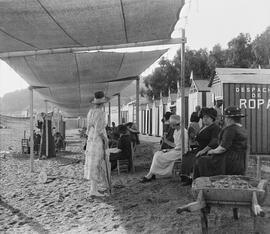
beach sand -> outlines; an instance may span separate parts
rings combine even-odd
[[[65,152],[59,152],[56,158],[45,160],[34,159],[34,173],[29,173],[29,155],[21,155],[20,150],[20,140],[23,135],[23,128],[15,128],[11,126],[7,129],[0,129],[1,150],[0,161],[0,233],[104,233],[156,233],[160,234],[171,233],[201,233],[200,212],[184,213],[179,216],[176,212],[176,208],[193,201],[190,187],[181,186],[178,179],[166,178],[159,178],[151,183],[143,184],[139,183],[139,179],[146,173],[150,166],[153,154],[159,147],[158,138],[141,136],[141,143],[136,150],[135,159],[135,166],[136,172],[132,174],[123,173],[119,176],[116,172],[112,172],[112,181],[113,187],[111,196],[102,198],[92,199],[88,197],[89,182],[83,179],[83,170],[84,156],[78,130],[67,130],[67,136],[68,144]],[[209,217],[209,233],[253,233],[253,221],[248,210],[240,210],[240,220],[234,222],[231,209],[213,208]],[[269,215],[263,218],[257,218],[263,233],[270,233],[270,223]],[[41,170],[46,170],[47,174],[56,178],[47,184],[39,183],[38,176]],[[270,205],[269,199],[265,202]]]

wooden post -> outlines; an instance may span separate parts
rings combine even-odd
[[[108,125],[111,126],[111,104],[109,100],[108,105],[108,113],[109,111],[108,116]]]
[[[29,89],[30,93],[30,172],[34,172],[34,144],[33,127],[33,89],[30,85]]]
[[[45,100],[44,99],[45,105],[45,112],[47,115],[48,111],[48,103],[47,102],[49,101]]]
[[[184,148],[185,150],[185,41],[185,29],[182,29],[182,34],[181,53],[181,132],[182,140],[181,144],[182,148],[182,156],[183,156],[185,152]]]
[[[136,123],[138,131],[140,129],[139,122],[139,94],[140,90],[139,90],[140,88],[139,81],[140,83],[139,76],[136,80]]]
[[[256,176],[258,177],[256,178],[260,180],[261,178],[261,159],[259,155],[257,155],[256,157],[257,161],[256,159],[257,163],[257,168],[256,173],[257,175]]]
[[[121,123],[121,108],[120,97],[120,93],[116,94],[118,95],[118,125],[122,124]]]
[[[49,133],[48,128],[48,117],[47,114],[45,118],[46,126],[45,125],[46,129],[45,132],[46,130],[46,143],[45,141],[46,149],[46,157],[50,156],[49,155],[49,140],[48,131]]]

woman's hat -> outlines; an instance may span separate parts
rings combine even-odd
[[[123,125],[119,125],[118,128],[119,133],[121,134],[125,134],[127,131],[127,126]]]
[[[206,115],[212,118],[214,121],[217,117],[217,111],[213,108],[202,108],[200,115],[200,118],[204,118],[202,117]]]
[[[129,123],[126,125],[128,130],[133,133],[139,133],[139,131],[137,129],[136,125],[133,123],[129,124]]]
[[[99,104],[106,103],[108,100],[108,98],[106,98],[103,91],[97,91],[99,92],[95,92],[93,101],[90,103],[95,104]]]
[[[178,115],[171,115],[169,120],[170,124],[180,124],[181,120],[180,116]]]
[[[241,113],[241,109],[239,107],[233,106],[229,106],[231,107],[227,107],[224,111],[224,116],[229,117],[245,117],[247,116]]]

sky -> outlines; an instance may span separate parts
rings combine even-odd
[[[185,26],[187,42],[186,46],[192,49],[206,48],[210,51],[214,45],[219,43],[223,48],[227,48],[227,43],[242,32],[250,34],[252,39],[254,39],[256,35],[261,34],[270,24],[270,0],[191,0],[187,0],[186,5],[180,14],[181,22],[175,26],[176,28]],[[10,68],[2,60],[0,63],[0,98],[6,93],[20,89],[26,88],[29,85]],[[179,47],[175,47],[169,50],[168,58],[172,58]],[[154,66],[149,69],[142,75],[148,74],[152,71]],[[177,34],[172,36],[178,36]]]

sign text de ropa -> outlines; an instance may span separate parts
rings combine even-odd
[[[239,106],[240,108],[251,109],[259,109],[264,107],[265,105],[267,110],[268,109],[270,108],[270,99],[267,100],[263,99],[240,99],[239,102]]]
[[[268,93],[270,93],[270,88],[263,87],[263,88],[258,87],[254,86],[256,87],[236,87],[235,90],[236,94],[245,93],[249,93],[250,98],[240,98],[239,101],[239,106],[240,108],[249,109],[257,109],[264,108],[269,109],[270,107],[270,99],[264,98],[263,99],[264,96],[267,97],[268,95],[263,95]]]

